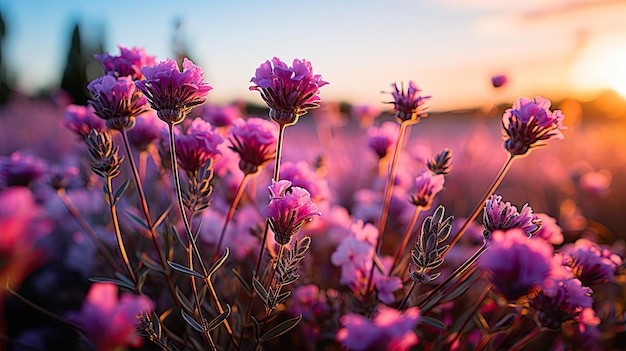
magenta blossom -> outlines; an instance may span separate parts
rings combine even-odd
[[[24,153],[20,151],[15,151],[9,156],[0,156],[0,188],[15,186],[28,186],[37,181],[41,180],[48,170],[48,165],[44,160],[34,155],[28,153]]]
[[[310,163],[302,160],[297,162],[285,162],[281,164],[280,169],[281,178],[288,180],[295,186],[301,187],[307,190],[311,194],[311,198],[317,201],[328,199],[330,196],[330,192],[327,179],[319,175],[315,170]]]
[[[367,146],[374,151],[380,159],[384,158],[388,154],[390,149],[395,144],[397,137],[398,139],[399,128],[398,124],[391,121],[383,122],[380,127],[373,126],[368,128],[367,133]]]
[[[275,125],[266,120],[258,118],[249,118],[245,121],[241,119],[234,123],[230,130],[230,141],[232,145],[230,148],[240,156],[239,168],[246,174],[254,174],[263,166],[273,159],[276,153],[277,133]]]
[[[394,105],[395,116],[400,122],[411,121],[415,123],[419,122],[421,118],[428,117],[424,110],[427,108],[424,105],[427,100],[430,99],[430,96],[421,96],[417,94],[422,91],[417,87],[413,81],[409,81],[409,85],[406,91],[403,86],[399,89],[396,83],[392,83],[392,87],[395,89],[391,93],[394,99],[394,102],[387,102]]]
[[[533,288],[540,286],[551,270],[553,250],[552,246],[543,240],[530,240],[522,230],[517,228],[506,231],[496,231],[492,233],[489,249],[480,257],[479,264],[481,268],[490,273],[490,279],[497,290],[509,301],[514,301],[528,294]]]
[[[224,140],[219,134],[212,130],[211,125],[199,118],[196,118],[183,135],[176,135],[175,140],[176,150],[178,165],[189,174],[194,174],[204,166],[208,160],[214,158],[219,155],[218,146]]]
[[[593,300],[591,296],[592,292],[590,288],[583,286],[580,280],[575,278],[550,277],[543,281],[541,292],[530,302],[531,307],[535,308],[537,312],[537,319],[544,327],[552,329],[558,329],[562,323],[572,320],[578,320],[582,311],[592,306]]]
[[[558,245],[562,244],[564,240],[562,228],[558,225],[556,219],[544,213],[537,213],[536,216],[541,221],[541,225],[539,229],[533,234],[532,238],[540,238],[554,245]]]
[[[533,214],[532,208],[525,204],[518,213],[517,207],[508,202],[502,202],[502,195],[491,195],[487,201],[484,210],[483,216],[484,236],[488,241],[492,232],[496,230],[506,231],[515,228],[519,228],[523,230],[529,238],[540,228],[541,223],[537,216]]]
[[[134,80],[138,80],[143,78],[143,75],[140,70],[143,66],[152,66],[156,64],[155,56],[146,55],[144,49],[135,47],[128,49],[118,44],[120,51],[120,56],[112,56],[107,52],[100,55],[95,53],[94,58],[101,62],[104,70],[105,74],[117,77],[124,77],[129,76]]]
[[[192,61],[185,58],[183,64],[183,71],[181,72],[176,61],[170,59],[161,62],[151,67],[142,67],[141,72],[146,76],[144,80],[137,81],[137,87],[145,94],[153,109],[155,109],[160,119],[171,125],[181,123],[192,108],[205,103],[208,93],[212,88],[209,84],[204,81],[204,71],[198,66],[194,65]]]
[[[507,109],[504,113],[502,119],[504,143],[505,147],[513,156],[526,154],[533,147],[546,145],[540,142],[551,139],[563,139],[564,137],[561,131],[567,128],[562,125],[564,117],[563,113],[559,110],[550,111],[551,101],[538,95],[535,99],[524,98],[520,98],[513,104],[512,108]]]
[[[313,216],[321,216],[319,209],[311,200],[309,192],[303,188],[292,186],[292,182],[285,180],[276,181],[272,180],[272,184],[268,187],[270,194],[270,204],[263,210],[263,215],[268,218],[270,227],[274,233],[276,242],[280,245],[285,245],[289,243],[292,236],[298,232],[304,223],[310,221]]]
[[[587,239],[579,239],[573,244],[569,244],[562,247],[560,251],[566,255],[564,264],[572,268],[572,273],[586,286],[591,286],[606,282],[614,282],[615,270],[622,264],[622,260],[618,255],[613,253],[607,248],[601,246]]]
[[[129,77],[124,77],[116,78],[110,75],[106,75],[97,78],[88,84],[88,89],[94,97],[87,102],[94,107],[96,115],[105,120],[108,128],[119,130],[133,128],[135,121],[135,117],[143,112],[147,111],[146,99],[140,91],[136,90],[134,81]]]
[[[425,210],[430,209],[435,196],[441,191],[443,190],[445,180],[443,174],[434,174],[428,170],[420,173],[415,179],[415,185],[410,197],[410,201],[413,205],[418,206]]]
[[[109,283],[93,283],[79,312],[70,312],[67,317],[73,322],[79,325],[98,351],[106,351],[120,349],[127,346],[134,347],[140,347],[143,343],[143,338],[136,333],[137,324],[140,319],[136,318],[142,313],[150,313],[154,308],[153,302],[145,295],[135,296],[129,293],[124,293],[118,300],[118,287]]]
[[[103,131],[107,128],[104,120],[100,118],[94,113],[94,109],[92,105],[83,106],[77,105],[70,105],[65,108],[62,122],[62,126],[83,138],[86,138],[92,128],[98,131]]]
[[[337,340],[345,347],[351,350],[375,350],[398,351],[406,351],[418,343],[418,338],[414,331],[414,329],[419,321],[420,314],[418,307],[412,307],[403,312],[400,312],[393,308],[387,307],[383,305],[379,305],[376,315],[372,321],[368,318],[359,314],[352,313],[342,316],[340,320],[343,327],[339,330],[336,336]]]
[[[294,59],[292,68],[278,58],[274,57],[271,62],[269,60],[262,64],[256,70],[255,75],[250,81],[256,85],[250,87],[250,90],[255,90],[260,92],[262,98],[267,104],[270,109],[270,118],[277,123],[285,126],[295,124],[300,116],[305,114],[311,109],[318,108],[321,100],[319,96],[319,88],[329,83],[322,80],[321,75],[314,75],[311,63],[303,59]]]

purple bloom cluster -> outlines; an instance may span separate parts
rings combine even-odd
[[[410,121],[419,122],[421,118],[427,117],[427,113],[425,112],[426,106],[424,106],[427,100],[430,99],[430,96],[422,96],[418,95],[421,91],[413,81],[409,81],[406,91],[402,85],[399,89],[396,83],[391,84],[394,89],[391,93],[393,97],[394,101],[389,103],[393,104],[396,118],[401,122]]]
[[[63,116],[62,126],[76,134],[82,138],[86,138],[92,128],[99,131],[104,131],[106,127],[105,121],[97,116],[94,112],[94,108],[91,104],[86,106],[70,105],[65,108]]]
[[[218,145],[223,142],[223,138],[213,130],[210,124],[199,118],[195,118],[184,134],[176,135],[175,140],[177,158],[179,166],[189,174],[194,174],[204,166],[208,160],[215,158],[219,154]]]
[[[237,153],[240,157],[239,168],[246,174],[254,174],[263,166],[273,159],[276,153],[277,133],[275,126],[269,121],[258,118],[250,118],[245,121],[241,119],[237,120],[231,127],[230,132],[231,149]]]
[[[135,117],[142,113],[147,111],[146,100],[145,96],[135,88],[135,82],[129,77],[122,77],[116,78],[111,75],[105,75],[95,79],[89,83],[88,88],[93,95],[93,99],[89,100],[89,104],[93,106],[96,115],[105,120],[108,128],[118,130],[129,129],[133,127],[135,122]]]
[[[508,202],[502,202],[502,195],[491,195],[486,202],[483,215],[484,235],[488,241],[492,232],[496,230],[501,230],[505,231],[510,229],[517,228],[522,229],[529,238],[540,228],[541,224],[537,216],[533,214],[532,208],[526,203],[518,213],[517,207]]]
[[[106,75],[111,75],[117,77],[124,77],[129,76],[133,80],[138,80],[143,78],[143,75],[140,69],[145,66],[152,66],[156,64],[155,57],[146,54],[143,48],[138,48],[134,47],[130,49],[120,45],[118,45],[120,52],[120,56],[115,56],[111,55],[107,52],[103,54],[95,54],[94,58],[101,62]]]

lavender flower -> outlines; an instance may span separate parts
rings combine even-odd
[[[206,98],[212,87],[207,84],[204,80],[204,73],[200,67],[193,64],[193,62],[185,58],[183,62],[183,71],[181,72],[176,61],[170,59],[161,62],[151,67],[143,67],[140,71],[144,74],[145,79],[136,82],[137,87],[144,93],[153,109],[156,110],[159,118],[169,124],[174,125],[182,122],[191,109],[206,102]]]
[[[427,165],[428,169],[432,171],[433,173],[438,174],[446,175],[450,173],[452,168],[452,150],[447,148],[442,150],[443,151],[432,158],[427,160]]]
[[[374,151],[380,159],[384,158],[388,153],[390,149],[395,143],[397,138],[398,138],[399,128],[398,124],[391,121],[383,122],[380,127],[373,126],[368,128],[367,133],[367,146]]]
[[[93,96],[93,98],[87,102],[93,106],[95,114],[105,120],[108,128],[119,130],[133,128],[135,121],[135,117],[143,112],[147,111],[146,99],[140,92],[135,89],[135,84],[130,77],[124,77],[116,78],[110,75],[106,75],[98,78],[89,83],[88,88]]]
[[[65,108],[62,122],[62,126],[76,134],[82,138],[86,138],[92,128],[98,131],[104,131],[106,127],[104,120],[100,118],[94,113],[94,109],[92,105],[83,106],[77,105],[70,105]]]
[[[586,286],[592,286],[600,283],[609,282],[614,282],[615,271],[622,263],[622,259],[608,249],[601,246],[586,239],[579,239],[573,244],[565,245],[560,251],[566,255],[566,265],[572,268],[572,273]]]
[[[423,112],[426,108],[424,105],[427,100],[430,99],[430,96],[419,96],[418,94],[421,90],[417,87],[413,81],[409,81],[409,86],[405,92],[403,84],[400,89],[395,82],[391,86],[395,89],[391,93],[395,101],[387,103],[394,104],[395,116],[400,122],[410,121],[419,122],[421,118],[427,117],[427,113]]]
[[[260,92],[262,98],[267,104],[270,109],[270,118],[277,123],[284,126],[295,124],[300,116],[305,114],[310,110],[318,107],[321,100],[319,96],[319,88],[329,83],[322,80],[321,75],[314,75],[311,63],[303,59],[294,59],[292,68],[278,58],[274,57],[271,62],[269,60],[259,66],[251,80],[255,85],[250,87],[250,90],[255,90]]]
[[[112,56],[107,52],[101,55],[95,54],[94,58],[101,62],[106,75],[112,75],[116,77],[123,77],[130,76],[132,80],[138,80],[143,78],[143,75],[140,70],[143,66],[152,66],[156,64],[155,56],[146,55],[144,49],[135,47],[128,49],[118,44],[120,51],[120,56]]]
[[[197,117],[183,135],[177,135],[175,139],[177,157],[178,163],[182,169],[186,171],[188,174],[193,175],[205,165],[208,160],[216,157],[219,153],[218,146],[224,139],[214,131],[208,123]]]
[[[230,133],[231,149],[239,154],[240,158],[239,167],[246,174],[253,174],[257,172],[259,168],[265,165],[275,157],[276,151],[277,135],[275,125],[268,121],[258,118],[250,118],[246,120],[239,120],[231,127]]]
[[[489,240],[492,232],[498,230],[506,231],[515,228],[519,228],[523,230],[529,238],[540,228],[541,223],[537,216],[533,214],[532,208],[525,204],[519,213],[516,207],[509,202],[503,203],[501,195],[491,195],[486,202],[483,215],[484,236],[486,240]]]
[[[434,174],[430,171],[422,171],[415,179],[415,185],[410,197],[410,201],[413,205],[422,207],[425,210],[430,209],[435,196],[442,190],[445,182],[444,175],[440,174]]]
[[[564,137],[561,131],[567,128],[562,125],[564,117],[563,113],[559,110],[550,111],[551,101],[538,95],[535,99],[524,98],[520,98],[513,104],[512,108],[507,109],[503,115],[502,119],[504,143],[505,147],[513,156],[526,154],[532,148],[547,145],[541,141],[552,139],[563,139]]]
[[[276,242],[280,245],[285,245],[289,243],[292,236],[298,232],[304,223],[310,221],[313,216],[322,216],[318,208],[311,200],[309,192],[302,188],[293,186],[291,182],[286,180],[281,180],[277,182],[272,180],[272,184],[268,187],[270,194],[270,204],[263,210],[263,215],[269,219],[270,227],[274,233]]]

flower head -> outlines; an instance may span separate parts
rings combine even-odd
[[[176,153],[179,166],[189,174],[195,174],[199,169],[205,165],[208,160],[214,158],[219,155],[218,146],[224,140],[221,136],[211,128],[210,124],[197,117],[187,129],[185,134],[177,135],[175,139]]]
[[[255,90],[260,92],[262,98],[267,104],[270,109],[270,119],[281,125],[288,125],[295,124],[300,116],[305,114],[310,110],[318,107],[321,100],[319,96],[319,88],[329,83],[322,80],[321,75],[314,75],[311,63],[303,59],[294,59],[292,68],[278,58],[274,57],[271,62],[269,60],[259,66],[251,80],[255,85],[250,87],[250,90]]]
[[[311,200],[309,192],[303,188],[292,186],[292,183],[286,180],[281,180],[277,182],[272,180],[272,184],[268,187],[270,194],[270,204],[263,210],[263,215],[269,219],[270,227],[274,233],[276,242],[280,245],[286,245],[290,241],[292,236],[298,232],[304,223],[310,221],[313,216],[321,216],[319,209]]]
[[[579,239],[573,244],[565,245],[560,252],[566,254],[566,265],[572,268],[572,273],[586,286],[591,286],[601,283],[614,281],[615,270],[622,264],[622,260],[618,255],[613,253],[608,249],[601,246],[587,239]]]
[[[90,166],[93,172],[99,176],[105,178],[111,178],[116,177],[119,173],[119,168],[123,160],[124,156],[118,156],[119,147],[114,144],[108,132],[99,132],[95,130],[92,130],[85,140],[87,144],[90,155]]]
[[[105,120],[108,128],[119,130],[133,128],[136,116],[146,111],[146,98],[135,88],[135,84],[130,77],[122,77],[116,78],[110,75],[106,75],[97,78],[88,84],[88,88],[93,96],[88,102],[94,109],[96,115]]]
[[[0,190],[4,187],[19,186],[28,186],[32,183],[42,179],[48,170],[48,164],[42,159],[32,154],[16,151],[9,156],[0,156]]]
[[[502,202],[502,195],[491,195],[486,202],[483,215],[484,235],[485,239],[489,240],[492,232],[496,230],[506,231],[515,228],[520,228],[530,237],[540,228],[541,222],[537,216],[533,214],[532,208],[525,204],[518,213],[517,207],[508,202]]]
[[[399,89],[396,83],[392,83],[392,87],[395,89],[391,93],[395,101],[389,103],[394,104],[395,117],[401,122],[410,121],[419,122],[421,118],[427,117],[427,115],[424,111],[426,107],[424,105],[427,100],[430,99],[430,96],[421,96],[417,94],[421,91],[413,81],[409,81],[409,86],[405,91],[403,86]]]
[[[541,141],[552,139],[563,139],[564,137],[561,131],[567,128],[562,125],[564,117],[563,113],[559,110],[550,111],[551,101],[538,95],[535,99],[524,98],[520,98],[513,104],[512,108],[507,109],[504,113],[502,119],[504,143],[506,149],[513,155],[524,155],[533,147],[545,145]]]
[[[443,188],[445,180],[443,174],[434,174],[430,171],[422,171],[415,179],[415,184],[413,192],[411,194],[410,201],[413,205],[422,207],[424,210],[428,210],[432,204],[434,198]]]
[[[78,105],[70,105],[65,108],[63,116],[62,125],[65,128],[73,132],[83,138],[87,137],[91,129],[95,129],[98,131],[104,131],[106,127],[104,120],[98,117],[94,112],[93,105],[82,106]]]
[[[541,292],[531,301],[531,306],[537,310],[537,319],[543,326],[552,329],[558,329],[562,323],[571,320],[576,320],[584,309],[592,306],[592,290],[582,285],[581,281],[575,278],[550,277],[543,281]]]
[[[136,82],[137,86],[146,96],[152,108],[156,110],[159,118],[169,124],[173,125],[182,122],[191,109],[206,102],[206,98],[212,87],[204,81],[204,71],[198,66],[194,65],[192,61],[185,58],[183,64],[183,70],[181,72],[176,61],[170,59],[161,62],[151,67],[149,66],[141,68],[141,71],[146,78]]]
[[[239,154],[240,158],[239,166],[242,171],[247,174],[253,174],[257,172],[259,168],[266,164],[275,157],[276,151],[277,135],[275,125],[266,120],[258,118],[250,118],[245,121],[241,119],[236,122],[230,129],[230,141],[232,145],[230,148],[234,151]]]
[[[452,150],[447,148],[442,150],[443,151],[432,158],[427,160],[427,166],[429,170],[436,174],[446,175],[450,173],[452,169]]]
[[[367,146],[374,151],[380,159],[384,158],[388,153],[390,149],[395,143],[397,138],[398,138],[399,128],[398,124],[391,121],[383,122],[380,127],[372,126],[367,129]]]
[[[146,54],[144,49],[135,47],[128,49],[118,44],[120,51],[120,56],[112,56],[107,52],[103,54],[95,54],[94,58],[101,62],[104,70],[105,74],[117,77],[124,77],[129,76],[134,80],[142,79],[143,75],[140,70],[143,66],[153,66],[156,62],[155,57]]]

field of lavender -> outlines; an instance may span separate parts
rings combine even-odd
[[[617,350],[626,348],[626,282],[624,278],[626,173],[626,121],[616,113],[574,100],[552,101],[542,97],[521,98],[508,104],[465,111],[431,112],[427,108],[430,97],[410,81],[381,88],[389,110],[324,101],[324,85],[333,78],[314,73],[310,61],[270,59],[251,74],[251,90],[266,107],[237,102],[227,105],[211,104],[211,87],[191,60],[157,62],[140,49],[119,48],[122,52],[98,55],[104,74],[89,84],[90,100],[86,106],[74,105],[63,92],[44,99],[14,94],[0,109],[0,340],[5,350],[262,350]]]

